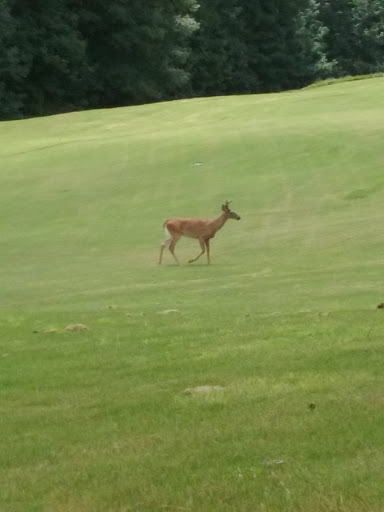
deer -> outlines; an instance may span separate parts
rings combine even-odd
[[[201,251],[196,258],[190,259],[188,263],[196,262],[206,251],[208,264],[210,264],[210,241],[215,235],[218,230],[222,228],[228,219],[240,220],[240,216],[236,213],[230,210],[229,205],[231,201],[227,201],[221,206],[222,213],[218,218],[214,219],[186,218],[174,218],[166,220],[163,226],[163,230],[168,238],[161,244],[160,253],[158,264],[162,264],[162,258],[165,247],[168,247],[177,264],[180,265],[179,261],[175,253],[175,246],[179,239],[183,236],[199,240]]]

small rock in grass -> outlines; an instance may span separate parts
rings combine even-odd
[[[280,465],[285,463],[285,461],[281,459],[274,459],[276,460],[267,461],[263,462],[264,466],[267,466]]]
[[[210,385],[207,385],[203,386],[199,386],[192,388],[186,388],[183,392],[187,394],[202,393],[209,393],[215,391],[219,391],[225,389],[224,387],[217,385],[214,386]]]
[[[165,314],[176,313],[179,311],[176,309],[166,309],[168,310],[159,311],[158,314]]]
[[[89,329],[86,325],[80,324],[71,324],[66,327],[65,326],[65,331],[70,332],[76,331],[80,331],[89,330]]]

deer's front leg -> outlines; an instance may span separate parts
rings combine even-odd
[[[207,253],[207,259],[209,265],[210,263],[210,241],[208,238],[205,242],[206,249]]]
[[[199,239],[200,246],[201,248],[201,252],[196,258],[189,260],[188,264],[189,263],[195,262],[201,255],[205,253],[205,241],[203,239]]]

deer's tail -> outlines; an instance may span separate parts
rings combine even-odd
[[[167,221],[165,221],[165,223],[163,225],[163,230],[165,234],[166,237],[171,237],[171,235],[167,227]]]

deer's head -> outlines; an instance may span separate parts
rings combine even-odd
[[[222,210],[227,216],[230,219],[240,220],[240,216],[236,213],[230,210],[229,205],[231,201],[226,201],[225,204],[222,205]]]

